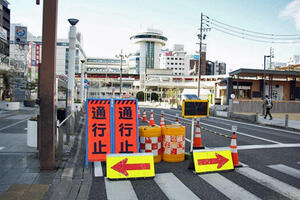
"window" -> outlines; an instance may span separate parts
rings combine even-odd
[[[168,63],[167,63],[168,65],[170,64]]]
[[[177,63],[174,64],[177,65]]]
[[[173,56],[171,59],[172,60],[174,60]]]
[[[172,66],[174,63],[171,63]]]
[[[177,58],[174,59],[177,60]]]
[[[177,70],[177,68],[174,69]]]
[[[178,64],[181,65],[181,63]]]
[[[169,60],[169,57],[167,57],[167,60]]]

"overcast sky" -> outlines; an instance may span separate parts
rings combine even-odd
[[[172,49],[174,44],[184,44],[186,51],[190,54],[195,54],[198,48],[196,44],[198,41],[197,36],[200,23],[200,13],[202,12],[209,17],[227,24],[245,29],[263,33],[280,34],[300,34],[300,0],[179,0],[153,0],[149,1],[139,0],[59,0],[58,17],[58,38],[67,38],[69,27],[68,18],[78,18],[79,22],[76,29],[82,33],[84,45],[84,50],[89,57],[113,57],[123,49],[125,53],[134,52],[135,46],[129,39],[131,35],[148,27],[162,30],[164,35],[168,38],[167,44],[164,48]],[[280,44],[262,43],[238,38],[213,30],[207,34],[207,59],[214,61],[215,60],[227,62],[228,69],[247,68],[263,68],[263,56],[268,54],[270,47],[274,47],[275,61],[283,62],[287,62],[290,57],[295,54],[300,55],[300,43],[296,44]],[[35,35],[41,35],[42,29],[42,0],[40,5],[35,5],[35,0],[10,0],[11,18],[11,23],[20,23],[28,27],[28,30]]]

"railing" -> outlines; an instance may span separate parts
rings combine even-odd
[[[64,132],[60,131],[60,127],[69,119],[71,118],[72,114],[68,115],[60,124],[59,120],[57,120],[57,126],[56,143],[56,151],[57,159],[60,163],[62,161],[63,155],[63,133]]]

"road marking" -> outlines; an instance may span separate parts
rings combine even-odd
[[[0,147],[0,150],[4,149],[6,147]]]
[[[245,167],[246,168],[236,168],[235,170],[239,173],[261,184],[262,185],[267,187],[291,199],[293,199],[298,200],[300,196],[300,190],[290,185],[280,181],[272,177],[255,170],[254,169]]]
[[[258,145],[240,145],[238,146],[238,150],[243,150],[260,149],[277,148],[287,148],[300,147],[300,143],[297,143],[293,144],[274,144]],[[211,147],[209,148],[217,150],[219,149],[223,149],[228,150],[231,148],[227,146],[228,147]]]
[[[225,121],[232,122],[240,124],[248,125],[249,126],[253,126],[266,129],[279,131],[283,132],[290,133],[298,135],[300,135],[300,133],[292,131],[281,129],[276,128],[272,127],[265,126],[249,123],[243,122],[227,119],[222,118],[218,117],[209,116],[208,119],[216,119]],[[181,112],[181,111],[173,110],[176,112],[182,113]],[[166,111],[169,109],[165,109]],[[165,113],[166,115],[166,112]]]
[[[297,163],[300,164],[300,162]]]
[[[282,143],[272,140],[266,139],[261,137],[255,136],[240,132],[237,132],[237,134],[243,135],[249,137],[250,137],[261,140],[277,144],[282,144]],[[230,129],[223,128],[218,126],[212,125],[205,123],[201,122],[202,125],[204,125],[215,128],[226,131],[232,132],[232,130]],[[185,120],[192,121],[187,119],[186,119],[179,117],[180,118],[183,120]],[[166,114],[164,115],[168,115],[174,117],[173,115]]]
[[[282,164],[278,164],[274,165],[268,165],[268,167],[269,167],[276,170],[286,174],[294,177],[298,179],[300,179],[300,170],[295,169]]]
[[[208,120],[209,118],[216,119],[225,121],[229,121],[237,123],[246,125],[253,126],[257,127],[262,128],[273,130],[284,132],[295,134],[300,135],[300,133],[292,131],[281,129],[270,127],[263,126],[255,124],[248,123],[244,122],[237,121],[221,118],[209,116]]]
[[[199,175],[199,176],[226,196],[230,199],[235,200],[240,200],[242,196],[242,199],[252,200],[257,199],[261,199],[246,190],[221,175],[217,173],[212,173],[214,174],[209,174]]]
[[[103,175],[102,167],[101,162],[94,162],[94,173],[95,177],[102,177]]]
[[[125,200],[136,200],[138,199],[132,185],[130,181],[111,181],[106,178],[104,179],[106,188],[107,199],[114,200],[124,199]]]
[[[199,198],[181,182],[173,173],[163,173],[161,174],[156,174],[154,180],[159,186],[169,199],[179,199],[177,200],[186,199],[191,200],[195,199],[199,199]]]
[[[0,131],[4,130],[11,127],[21,123],[28,120],[30,118],[26,118],[26,119],[20,121],[9,125],[5,127],[1,128],[0,127]]]
[[[5,119],[14,120],[21,120],[26,119],[31,117],[33,115],[28,115],[22,114],[24,115],[14,115],[10,117],[9,117]]]

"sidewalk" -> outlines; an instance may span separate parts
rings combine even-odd
[[[271,113],[273,117],[272,120],[269,120],[269,116],[265,119],[264,120],[264,116],[260,114],[258,114],[257,123],[262,124],[279,127],[287,128],[291,128],[295,129],[300,130],[300,113],[276,113]],[[254,115],[257,113],[248,113],[238,112],[238,114],[247,115]],[[286,124],[285,118],[286,114],[288,115],[288,120],[287,127]]]
[[[60,180],[62,173],[61,173],[67,165],[69,159],[73,156],[77,146],[74,144],[72,148],[69,146],[64,145],[64,158],[57,171],[40,171],[38,152],[37,148],[27,147],[27,134],[24,130],[26,122],[26,118],[29,118],[33,108],[25,108],[21,110],[16,113],[16,111],[0,111],[0,120],[12,121],[12,116],[15,120],[17,119],[22,122],[10,128],[0,129],[0,200],[19,199],[28,199],[32,200],[37,199],[42,199],[47,196],[51,196],[48,191],[52,189],[55,186],[56,180]],[[75,141],[75,136],[71,136],[71,143]],[[77,133],[83,129],[84,127],[80,125]],[[61,131],[65,132],[65,128],[61,127]],[[76,137],[77,139],[79,134],[78,133]],[[13,116],[9,115],[10,112]]]

